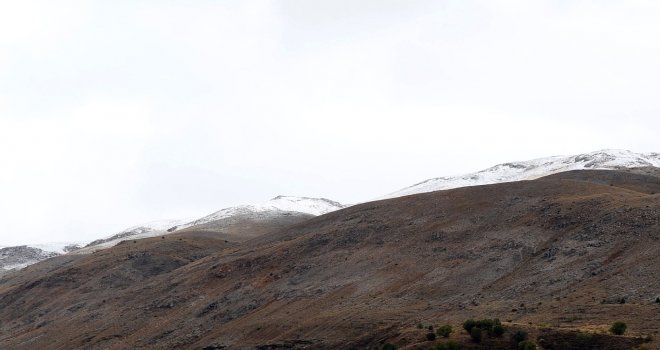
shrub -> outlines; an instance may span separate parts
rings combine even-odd
[[[512,340],[517,344],[526,340],[527,340],[528,335],[525,331],[519,330],[512,335]]]
[[[440,326],[437,329],[436,334],[445,338],[449,337],[453,330],[451,325],[447,324]]]
[[[463,327],[468,333],[468,335],[471,331],[476,325],[476,321],[472,319],[468,319],[463,323]]]
[[[430,332],[426,334],[426,339],[430,341],[432,341],[436,339],[436,334],[432,332]]]
[[[382,350],[396,350],[396,346],[390,343],[387,343],[383,345]]]
[[[657,297],[655,301],[656,303],[660,304],[660,297]]]
[[[415,326],[419,329],[423,329],[424,328],[422,323],[419,323]]]
[[[483,319],[476,322],[476,327],[486,331],[488,334],[492,334],[492,330],[495,325],[496,324],[494,320],[490,319]]]
[[[433,331],[434,328],[433,325],[430,325],[426,328],[430,331]]]
[[[533,342],[526,340],[519,343],[518,344],[518,350],[535,350],[537,349],[537,345]]]
[[[616,335],[623,335],[625,332],[627,328],[627,326],[625,322],[621,321],[617,321],[613,323],[610,329],[610,332]]]
[[[482,339],[482,332],[480,328],[474,327],[473,327],[470,332],[470,336],[473,342],[479,343]]]
[[[504,326],[501,325],[501,324],[497,324],[493,326],[493,331],[492,331],[495,336],[500,337],[504,334],[505,330]]]

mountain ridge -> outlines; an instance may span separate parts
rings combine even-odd
[[[470,349],[510,349],[510,333],[522,328],[550,345],[546,349],[587,349],[563,346],[568,331],[606,329],[615,320],[626,320],[631,336],[611,338],[627,344],[597,348],[601,350],[630,349],[639,345],[645,336],[657,329],[657,291],[660,286],[657,224],[660,217],[660,181],[628,170],[581,170],[557,174],[535,180],[455,189],[364,203],[304,221],[239,244],[182,231],[169,236],[129,241],[95,254],[54,258],[0,280],[0,343],[14,349],[42,348],[123,348],[248,349],[298,348],[331,349],[379,348],[387,341],[405,349],[430,348],[425,329],[418,329],[415,324],[452,324],[457,331],[450,337]],[[508,328],[504,343],[496,347],[472,344],[459,325],[471,317],[500,317]],[[552,336],[547,329],[561,333]]]
[[[536,179],[545,176],[568,171],[588,169],[599,170],[645,167],[651,166],[660,168],[660,154],[655,152],[649,153],[637,153],[626,150],[610,149],[605,149],[588,153],[566,156],[553,156],[523,161],[502,163],[483,170],[461,175],[428,179],[388,194],[377,199],[394,198],[407,195],[471,186]]]

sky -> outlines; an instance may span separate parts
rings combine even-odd
[[[280,194],[328,198],[348,204],[373,199],[428,178],[471,172],[504,162],[614,148],[643,152],[660,152],[660,3],[652,0],[626,1],[472,1],[383,0],[177,1],[41,1],[0,1],[0,245],[69,241],[87,241],[112,234],[139,223],[164,219],[195,218],[232,205],[263,202]]]

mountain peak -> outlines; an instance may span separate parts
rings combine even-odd
[[[454,188],[534,179],[553,174],[566,171],[586,169],[612,169],[646,167],[651,166],[660,167],[660,153],[636,153],[628,150],[616,149],[604,149],[599,151],[569,156],[555,156],[524,161],[504,163],[476,172],[452,177],[441,177],[429,179],[382,197],[382,199],[399,197],[414,194]]]

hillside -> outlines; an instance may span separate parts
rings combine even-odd
[[[452,323],[457,333],[454,338],[462,342],[459,323],[469,317],[500,317],[508,327],[535,327],[529,333],[541,332],[548,348],[567,341],[565,349],[576,349],[567,329],[603,329],[619,318],[628,322],[630,335],[657,335],[660,306],[654,302],[660,292],[660,180],[651,168],[643,171],[574,171],[528,181],[461,188],[361,204],[319,216],[241,243],[229,242],[201,232],[179,232],[169,236],[126,242],[94,254],[36,264],[0,280],[0,345],[13,349],[55,348],[64,349],[186,348],[191,349],[256,349],[299,348],[330,349],[375,348],[387,341],[402,347],[429,346],[415,324]],[[632,338],[602,338],[602,349],[630,348],[640,342]],[[648,346],[658,349],[656,340]]]

